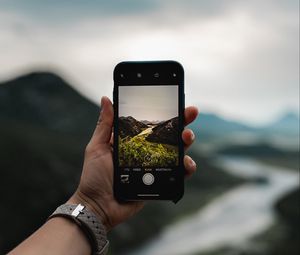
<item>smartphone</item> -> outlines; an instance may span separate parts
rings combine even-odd
[[[114,196],[119,201],[158,200],[170,200],[175,203],[180,200],[184,193],[184,167],[183,162],[184,148],[181,136],[184,126],[184,69],[180,63],[173,61],[148,61],[144,62],[121,62],[114,68],[114,89],[113,93],[114,109],[114,144],[113,148],[114,166]]]

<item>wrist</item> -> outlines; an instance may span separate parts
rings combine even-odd
[[[103,224],[106,229],[106,233],[107,232],[111,229],[109,222],[109,218],[108,217],[102,209],[94,200],[88,197],[84,194],[77,190],[70,198],[66,203],[67,204],[82,204],[87,207],[90,211],[94,213],[99,221]]]
[[[104,225],[99,219],[87,206],[80,203],[76,204],[79,200],[73,198],[68,201],[70,203],[63,204],[56,208],[56,210],[49,216],[48,220],[58,217],[63,217],[68,219],[77,225],[82,231],[86,237],[89,241],[93,252],[93,254],[106,254],[108,248],[109,242],[107,239],[107,231]]]

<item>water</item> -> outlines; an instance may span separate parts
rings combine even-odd
[[[148,128],[139,133],[137,136],[145,136],[145,137],[151,133],[152,133],[152,131],[153,127],[149,127],[151,128]]]
[[[255,235],[260,233],[268,228],[274,222],[273,207],[274,203],[285,193],[296,188],[299,184],[299,173],[285,168],[269,166],[254,160],[242,158],[233,158],[225,157],[219,159],[218,164],[226,171],[234,175],[241,176],[245,178],[257,179],[258,181],[245,184],[231,190],[218,197],[201,210],[187,218],[182,220],[177,223],[165,228],[157,238],[132,254],[137,255],[186,255],[201,251],[214,250],[227,246],[235,246],[246,242]]]

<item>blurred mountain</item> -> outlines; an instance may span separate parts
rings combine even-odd
[[[257,127],[249,126],[239,122],[225,119],[214,114],[201,113],[195,121],[189,126],[195,133],[199,139],[199,142],[213,144],[215,143],[220,144],[231,144],[240,143],[245,144],[262,143],[270,143],[275,146],[290,148],[298,148],[299,130],[299,116],[293,113],[288,113],[268,125]]]
[[[25,75],[0,85],[0,122],[13,121],[26,123],[57,132],[64,133],[82,135],[86,134],[87,124],[95,123],[95,119],[99,111],[97,106],[84,98],[61,78],[54,74],[42,72]],[[75,121],[76,126],[73,125]]]
[[[214,114],[206,113],[201,113],[197,119],[196,120],[196,121],[191,124],[190,127],[194,128],[197,132],[208,135],[225,135],[230,133],[239,132],[245,132],[254,131],[254,129],[248,126],[238,122],[227,120],[218,116]]]
[[[223,118],[214,114],[206,113],[201,113],[194,123],[193,122],[190,126],[195,128],[196,130],[205,132],[206,133],[217,134],[221,133],[226,134],[236,132],[250,132],[275,131],[285,133],[290,133],[292,134],[299,133],[299,117],[296,113],[292,112],[288,112],[279,118],[273,122],[264,126],[260,127],[252,127],[236,121],[231,121]]]
[[[287,113],[283,115],[277,120],[270,124],[265,127],[264,128],[265,131],[275,132],[277,133],[281,133],[289,135],[295,135],[299,134],[299,115],[293,112],[287,112]]]

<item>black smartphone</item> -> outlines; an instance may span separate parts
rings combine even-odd
[[[114,107],[114,190],[115,198],[119,201],[158,200],[171,200],[175,203],[180,200],[184,192],[184,168],[183,164],[184,148],[181,136],[184,126],[184,69],[180,63],[173,61],[147,61],[143,62],[121,62],[114,68],[114,91],[113,95]]]

